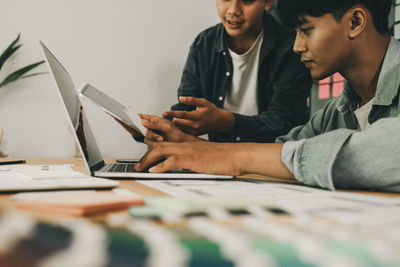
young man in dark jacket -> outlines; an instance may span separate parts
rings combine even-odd
[[[172,111],[163,112],[163,116],[173,118],[173,123],[180,128],[196,136],[203,134],[209,134],[209,141],[228,142],[273,142],[276,137],[285,134],[295,126],[303,124],[309,119],[309,111],[307,104],[312,82],[309,72],[300,61],[300,57],[292,51],[295,35],[294,31],[279,22],[267,12],[273,4],[274,0],[216,0],[216,4],[221,23],[200,33],[191,46],[178,91],[180,103],[171,107]]]

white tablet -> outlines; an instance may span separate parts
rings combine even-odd
[[[81,95],[89,99],[101,108],[107,113],[112,116],[122,121],[134,129],[139,132],[145,137],[147,133],[147,129],[141,124],[141,120],[138,115],[130,105],[127,107],[112,98],[93,86],[89,84],[85,84],[79,90]]]

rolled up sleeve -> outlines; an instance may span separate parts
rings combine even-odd
[[[281,160],[294,174],[296,179],[300,182],[310,186],[324,188],[330,190],[335,190],[335,188],[332,177],[332,168],[341,149],[353,132],[353,131],[345,129],[340,129],[311,138],[288,142],[285,143],[281,154]]]
[[[345,189],[354,189],[375,190],[391,192],[400,192],[400,117],[395,118],[388,118],[382,119],[372,124],[371,128],[363,132],[354,132],[342,147],[337,156],[332,169],[332,177],[335,187]]]
[[[371,128],[363,132],[345,129],[338,129],[312,138],[295,141],[290,141],[285,143],[282,150],[281,157],[282,162],[293,172],[298,181],[310,186],[324,188],[329,190],[342,189],[352,189],[375,190],[391,192],[400,192],[400,117],[395,118],[388,118],[382,119],[372,124]]]

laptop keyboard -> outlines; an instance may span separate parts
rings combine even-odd
[[[134,168],[135,164],[133,163],[110,163],[108,169],[106,170],[107,172],[120,173],[132,173],[137,172]],[[174,169],[166,172],[169,173],[195,173],[193,172],[188,170],[182,169]],[[148,172],[146,171],[141,171],[144,172]]]
[[[134,169],[134,163],[113,163],[110,165],[110,169],[109,167],[108,172],[112,172],[119,173],[123,172],[127,173],[132,172],[137,172]]]

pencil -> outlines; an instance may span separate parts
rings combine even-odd
[[[0,165],[7,165],[18,164],[22,164],[27,162],[24,160],[14,160],[12,161],[2,161],[1,160]]]

